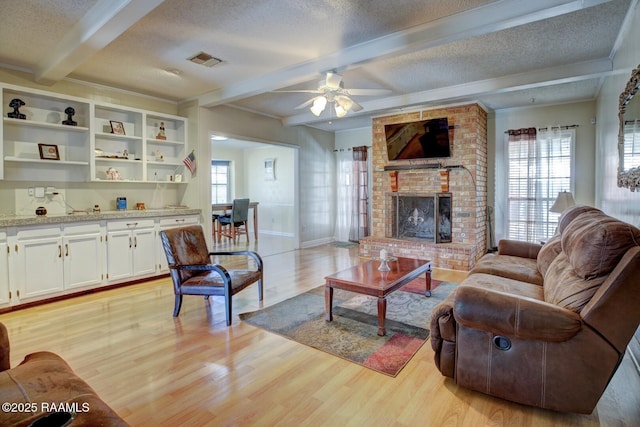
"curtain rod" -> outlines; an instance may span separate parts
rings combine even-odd
[[[580,126],[579,125],[572,125],[555,126],[550,127],[553,129],[558,128],[562,130],[570,129],[574,128],[578,128]],[[543,127],[545,128],[536,128],[538,132],[539,131],[544,131],[548,130],[548,127]],[[503,133],[509,133],[509,130],[508,130]]]
[[[338,149],[334,149],[333,152],[351,151],[354,148],[361,147],[363,146],[354,146],[356,147],[351,147]],[[372,148],[372,146],[365,146],[367,149],[368,150]]]

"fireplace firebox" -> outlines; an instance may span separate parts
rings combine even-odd
[[[391,213],[391,222],[387,224],[387,237],[415,241],[423,241],[439,243],[446,243],[452,241],[451,230],[452,193],[421,194],[411,193],[391,193],[387,198],[390,205],[387,211]]]

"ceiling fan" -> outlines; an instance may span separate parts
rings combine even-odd
[[[295,109],[301,109],[311,105],[310,111],[317,117],[324,111],[327,103],[334,103],[334,109],[337,117],[344,117],[348,111],[359,111],[364,108],[354,100],[351,96],[372,96],[389,94],[392,91],[384,89],[345,89],[341,75],[333,72],[326,72],[326,79],[319,81],[318,89],[312,90],[291,90],[273,91],[276,92],[282,92],[313,93],[318,95],[295,107]]]

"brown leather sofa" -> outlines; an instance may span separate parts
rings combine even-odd
[[[10,369],[10,345],[6,326],[0,322],[0,402],[2,406],[0,413],[0,426],[28,426],[45,416],[67,411],[75,414],[70,426],[129,426],[106,403],[102,401],[93,389],[75,374],[66,362],[56,354],[49,352],[38,352],[30,354],[16,367]],[[49,426],[60,425],[56,423],[45,423]]]
[[[640,322],[640,230],[590,207],[577,206],[562,214],[556,235],[544,245],[502,240],[497,254],[486,254],[453,293],[434,309],[431,320],[431,345],[435,352],[435,362],[440,372],[462,386],[511,401],[559,411],[591,414],[623,357],[627,346]]]

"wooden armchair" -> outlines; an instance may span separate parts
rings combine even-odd
[[[169,266],[175,294],[175,304],[173,316],[177,317],[180,311],[183,295],[202,295],[207,299],[212,295],[225,296],[226,320],[227,326],[231,325],[232,303],[232,296],[244,289],[253,283],[258,282],[259,301],[263,301],[263,263],[261,257],[253,251],[238,251],[208,252],[202,226],[196,225],[160,231],[160,235]],[[257,269],[228,269],[212,262],[212,256],[227,256],[229,255],[244,255],[255,262]]]

